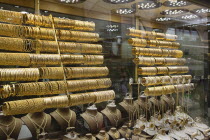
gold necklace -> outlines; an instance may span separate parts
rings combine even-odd
[[[33,120],[28,116],[30,115],[27,115],[28,119],[31,121],[34,126],[36,130],[37,135],[41,133],[41,129],[44,133],[45,130],[44,130],[47,124],[47,120],[46,115],[45,113],[44,118],[40,126],[39,124],[38,124]],[[45,126],[44,124],[45,121]],[[44,125],[44,126],[43,127],[43,125]]]
[[[55,112],[64,120],[68,123],[68,127],[70,127],[71,120],[72,118],[72,114],[73,114],[70,109],[70,114],[71,112],[70,116],[69,120],[68,120],[56,110]]]
[[[86,112],[87,115],[91,117],[92,120],[96,122],[96,124],[97,130],[99,126],[97,125],[99,125],[98,122],[97,115],[98,117],[98,111],[96,115],[88,114],[90,113]]]
[[[109,109],[107,109],[110,114],[111,116],[112,114],[112,117],[114,120],[117,128],[118,124],[119,118],[117,114],[117,110],[116,109],[116,114],[112,113],[111,112]],[[116,116],[117,119],[116,120],[114,116]]]
[[[5,135],[6,135],[7,139],[13,139],[10,137],[13,132],[14,131],[16,127],[16,123],[17,123],[15,119],[14,120],[14,126],[10,133],[7,132],[9,131],[5,132],[3,128],[1,126],[0,128]]]
[[[103,140],[108,140],[107,136],[105,135],[107,134],[103,135],[99,133],[99,134]]]
[[[13,118],[11,122],[11,123],[8,124],[8,125],[0,123],[0,125],[4,126],[5,128],[6,126],[6,131],[8,132],[10,124],[11,125],[12,125],[15,119]]]

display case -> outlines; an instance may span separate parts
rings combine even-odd
[[[25,140],[33,139],[70,140],[74,139],[107,140],[127,139],[137,140],[142,139],[167,140],[196,139],[201,140],[210,138],[210,103],[210,72],[209,68],[210,64],[209,30],[210,24],[210,2],[203,0],[198,1],[194,0],[29,0],[0,0],[0,105],[0,140],[16,139]]]

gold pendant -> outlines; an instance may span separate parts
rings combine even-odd
[[[40,129],[36,129],[36,133],[39,134],[40,134],[41,130],[40,132]]]
[[[117,133],[114,134],[115,138],[119,138],[119,134]]]
[[[16,140],[14,139],[9,136],[8,135],[6,140]]]
[[[127,138],[129,138],[129,134],[127,132],[125,136]]]
[[[103,140],[108,140],[106,136],[105,136]]]

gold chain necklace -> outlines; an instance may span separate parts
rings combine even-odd
[[[46,113],[42,122],[41,125],[38,124],[27,115],[28,119],[31,121],[34,126],[36,130],[37,135],[41,133],[41,129],[44,133],[45,130],[44,130],[47,124],[47,122]],[[45,126],[44,124],[45,121]],[[44,125],[44,126],[43,127],[43,125]]]
[[[11,126],[15,120],[13,117],[11,124],[10,122],[8,125],[0,123],[0,125],[4,126],[5,128],[6,126],[6,131],[8,132],[10,124]]]
[[[68,123],[68,127],[70,127],[71,120],[72,118],[72,114],[73,114],[70,109],[70,114],[71,112],[69,119],[70,120],[68,120],[56,110],[55,112],[64,120]]]
[[[118,125],[119,118],[117,114],[117,110],[116,110],[116,114],[113,113],[111,113],[111,111],[108,109],[107,110],[110,113],[110,115],[112,115],[112,117],[114,120],[117,128]],[[114,116],[116,116],[116,118]],[[116,119],[117,118],[117,119]]]
[[[96,115],[93,115],[86,112],[86,114],[90,116],[92,120],[96,122],[96,124],[97,130],[99,126],[97,117],[98,115],[98,111]]]
[[[5,135],[6,135],[7,139],[11,139],[11,137],[10,137],[13,132],[14,131],[16,127],[16,123],[17,123],[15,119],[14,120],[14,126],[10,133],[7,132],[9,131],[5,132],[3,128],[1,126],[0,128]]]

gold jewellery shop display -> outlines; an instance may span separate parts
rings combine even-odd
[[[95,23],[92,22],[66,19],[55,18],[51,16],[45,16],[30,14],[25,14],[18,12],[4,10],[0,10],[0,21],[5,23],[0,23],[0,45],[1,43],[0,49],[5,51],[0,53],[1,64],[0,73],[0,81],[4,81],[4,85],[1,85],[0,90],[0,98],[5,98],[19,96],[27,96],[28,99],[8,101],[5,101],[2,106],[3,113],[6,115],[10,115],[23,114],[43,111],[48,108],[56,108],[80,105],[82,104],[97,103],[103,102],[109,100],[114,99],[115,95],[114,90],[107,90],[112,84],[110,78],[103,78],[109,74],[108,67],[100,66],[95,67],[94,65],[102,65],[104,61],[104,56],[102,55],[102,45],[98,44],[99,34],[97,33],[89,32],[95,30]],[[36,98],[29,98],[31,95],[36,96],[44,95],[42,97]],[[77,93],[81,91],[88,91],[87,93]],[[55,96],[55,94],[65,94],[60,96]],[[86,78],[95,78],[93,79],[84,79]],[[104,91],[100,91],[99,89],[104,89]],[[89,42],[96,42],[94,43],[87,43]],[[94,90],[94,92],[89,91],[90,90]],[[71,92],[78,92],[75,94]]]
[[[0,45],[1,43],[0,49],[9,51],[28,52],[38,51],[43,52],[48,52],[57,53],[58,49],[58,44],[59,43],[61,53],[89,53],[98,54],[102,53],[102,45],[98,44],[79,43],[71,42],[63,42],[59,41],[58,43],[55,41],[41,40],[36,40],[28,39],[16,38],[0,37]]]
[[[27,14],[19,12],[10,11],[6,10],[0,10],[0,21],[3,22],[9,23],[22,25],[23,24],[28,24],[38,26],[47,27],[51,27],[52,29],[52,21],[50,17],[46,16],[37,15],[33,14]],[[56,28],[66,28],[68,29],[79,30],[94,31],[95,29],[95,24],[94,22],[82,21],[69,19],[55,18],[54,19],[54,24]],[[11,18],[8,18],[9,17]]]
[[[40,98],[35,98],[22,100],[10,101],[4,103],[2,109],[4,114],[7,115],[13,115],[30,113],[35,112],[40,112],[48,108],[59,108],[69,106],[74,106],[82,104],[95,103],[103,102],[104,101],[111,100],[115,98],[115,92],[112,90],[108,90],[106,91],[102,91],[92,92],[73,94],[69,94],[68,96],[64,95],[60,96],[56,96]]]

